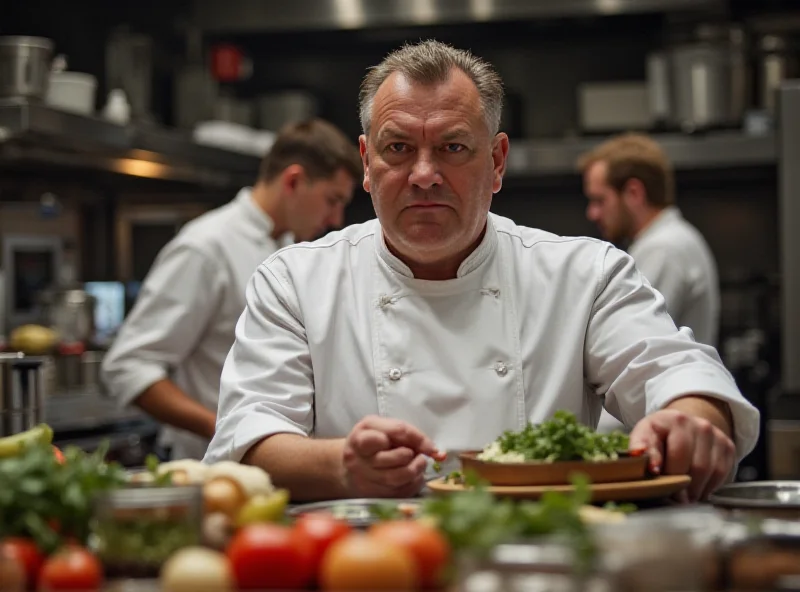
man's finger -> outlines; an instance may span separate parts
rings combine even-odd
[[[373,416],[364,420],[365,426],[371,429],[380,431],[387,435],[395,447],[405,446],[414,450],[421,454],[436,458],[442,455],[440,452],[432,440],[431,440],[415,427],[405,422],[398,420]]]
[[[694,456],[695,436],[691,423],[687,421],[676,425],[669,433],[665,442],[665,449],[663,471],[664,474],[675,475],[684,475],[689,474]]]
[[[388,435],[379,430],[367,428],[353,431],[350,438],[350,442],[354,452],[359,456],[363,458],[368,458],[373,456],[382,451],[388,450],[392,448],[392,443]]]
[[[694,450],[689,473],[692,479],[688,492],[690,501],[695,502],[701,499],[713,471],[714,436],[713,427],[710,423],[697,420],[694,424]]]
[[[712,472],[701,499],[706,499],[719,487],[724,484],[731,472],[735,463],[736,457],[736,449],[734,444],[726,435],[716,428],[714,428],[715,436],[715,444],[712,459]]]
[[[422,455],[417,455],[410,463],[405,466],[387,469],[376,469],[370,466],[366,468],[365,476],[371,481],[392,489],[401,489],[407,487],[420,479],[424,474],[427,463],[426,457]]]
[[[378,452],[371,461],[372,467],[378,469],[387,469],[407,466],[413,461],[416,455],[415,451],[407,447],[400,447]]]
[[[664,456],[664,451],[663,440],[653,428],[649,418],[638,423],[632,431],[629,440],[629,449],[634,450],[645,449],[649,459],[649,470],[653,473],[658,474],[662,471]]]

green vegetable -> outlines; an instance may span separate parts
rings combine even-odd
[[[148,510],[142,510],[129,519],[106,519],[95,523],[93,529],[93,542],[98,556],[106,566],[114,570],[136,569],[136,572],[157,574],[160,567],[174,552],[182,548],[200,544],[200,537],[197,526],[184,519],[148,516]]]
[[[159,473],[160,460],[153,454],[149,454],[145,460],[145,466],[152,479],[151,486],[169,486],[173,485],[172,472],[167,472]]]
[[[29,447],[40,445],[51,445],[53,437],[53,430],[48,424],[40,424],[31,429],[11,436],[0,438],[0,459],[16,456],[22,453]]]
[[[600,434],[579,423],[573,413],[559,409],[551,420],[536,424],[529,424],[519,432],[507,431],[502,434],[498,441],[503,452],[514,452],[523,454],[527,461],[541,461],[546,462],[579,460],[590,461],[616,460],[621,452],[628,450],[629,436],[617,431],[607,434]]]
[[[442,469],[440,462],[436,461],[432,464],[433,469],[435,472],[440,473]]]
[[[73,538],[85,545],[88,538],[92,499],[95,493],[118,487],[125,483],[125,472],[118,464],[104,462],[108,444],[101,445],[95,452],[89,454],[75,447],[68,447],[63,451],[65,459],[63,464],[59,464],[54,455],[51,444],[38,443],[29,447],[20,455],[0,460],[0,538],[7,536],[21,536],[33,538],[45,552],[52,552],[68,538]]]
[[[549,491],[537,502],[527,501],[517,502],[507,499],[499,499],[487,491],[483,483],[477,482],[473,475],[467,475],[465,482],[471,486],[467,490],[444,497],[432,498],[423,502],[422,515],[432,519],[446,536],[455,552],[466,550],[479,554],[488,552],[500,543],[553,535],[563,535],[575,552],[577,561],[576,568],[587,569],[595,555],[595,547],[589,531],[580,516],[579,509],[590,500],[590,491],[587,479],[582,475],[573,477],[575,491],[569,495]]]

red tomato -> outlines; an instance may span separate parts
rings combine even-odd
[[[65,458],[61,450],[57,447],[53,445],[53,452],[56,459],[59,464],[64,464],[65,460]]]
[[[41,570],[39,580],[39,592],[44,592],[68,590],[93,591],[100,589],[103,579],[103,573],[101,564],[95,556],[83,547],[75,545],[64,547],[49,557],[45,562]]]
[[[335,518],[328,513],[306,513],[295,522],[295,529],[301,532],[312,542],[313,548],[312,564],[316,573],[325,553],[332,543],[346,536],[352,532],[352,527],[346,522]]]
[[[10,537],[0,541],[0,554],[9,557],[17,562],[23,567],[25,574],[27,585],[30,589],[35,587],[40,569],[44,560],[44,556],[33,541],[29,539],[14,537]]]
[[[227,550],[227,556],[231,564],[239,589],[304,589],[312,582],[314,574],[313,557],[313,544],[302,532],[285,526],[266,523],[259,523],[243,527],[234,536]]]
[[[378,538],[404,548],[413,556],[419,569],[420,583],[427,588],[440,587],[443,583],[444,571],[449,561],[450,555],[450,546],[442,533],[433,527],[415,520],[401,520],[378,523],[369,529],[369,537]]]

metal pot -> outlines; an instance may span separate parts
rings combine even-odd
[[[661,126],[690,132],[714,128],[735,127],[740,126],[749,102],[748,94],[750,71],[747,65],[746,38],[743,30],[739,27],[706,25],[697,29],[690,39],[685,39],[661,51],[650,54],[647,59],[647,77],[651,116],[653,123]]]
[[[43,359],[34,357],[27,357],[21,353],[0,354],[0,437],[4,437],[30,429],[43,421],[44,413],[44,392]]]
[[[40,296],[45,322],[59,334],[59,340],[63,343],[81,342],[88,343],[94,339],[95,333],[95,323],[94,318],[96,303],[96,298],[82,289],[64,289],[45,291]]]
[[[759,40],[757,57],[758,79],[758,100],[759,106],[772,116],[776,116],[777,92],[782,83],[786,80],[800,76],[800,51],[784,36],[769,34],[764,36]]]
[[[53,42],[47,38],[21,36],[0,37],[0,98],[21,98],[39,100],[44,98],[47,91],[53,47]]]

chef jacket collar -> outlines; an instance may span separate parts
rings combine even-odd
[[[266,238],[271,241],[274,228],[274,222],[269,215],[260,208],[252,198],[252,187],[244,187],[238,192],[234,202],[242,213],[248,230],[252,230],[254,236],[260,239]],[[293,235],[287,232],[280,236],[276,241],[281,246],[285,246],[293,243],[294,239]]]
[[[463,277],[480,267],[495,252],[498,241],[497,234],[491,214],[487,216],[486,231],[480,244],[467,257],[460,265],[457,272],[457,278]],[[393,254],[388,248],[382,231],[375,233],[376,250],[381,259],[396,273],[407,278],[414,278],[413,274],[409,267]]]

